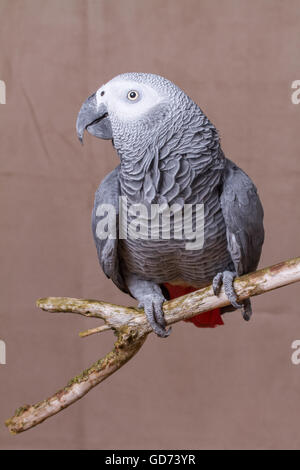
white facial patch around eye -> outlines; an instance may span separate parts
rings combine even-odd
[[[106,100],[105,94],[106,96],[106,87],[107,86],[103,85],[97,90],[96,95],[96,99],[97,107],[99,107],[101,103],[104,103],[105,105],[105,98]]]
[[[112,81],[100,88],[96,93],[98,107],[102,102],[107,106],[108,112],[115,115],[119,120],[126,121],[131,121],[139,119],[159,103],[163,101],[163,98],[155,89],[148,85],[127,80],[112,80]],[[130,100],[127,95],[132,91],[138,92],[138,96],[136,100]],[[104,90],[105,92],[103,96],[100,95]]]

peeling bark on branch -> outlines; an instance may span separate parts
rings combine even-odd
[[[130,307],[124,307],[94,300],[83,300],[71,298],[61,298],[49,297],[37,301],[37,305],[42,309],[49,312],[66,312],[79,314],[89,317],[105,320],[105,325],[89,330],[80,335],[85,336],[110,329],[114,330],[117,337],[113,350],[69,382],[65,387],[49,398],[37,404],[20,407],[12,418],[6,421],[6,425],[12,434],[16,434],[32,428],[67,407],[81,398],[93,388],[121,367],[139,351],[151,329],[142,310]],[[276,265],[236,279],[234,285],[239,301],[300,281],[300,257]],[[229,303],[223,289],[218,297],[215,296],[211,286],[175,299],[165,302],[163,307],[167,325],[169,325],[207,311],[228,305]]]

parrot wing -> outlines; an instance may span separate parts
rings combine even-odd
[[[99,186],[95,194],[94,207],[92,213],[92,229],[97,251],[99,261],[102,269],[106,276],[112,280],[121,291],[128,292],[121,272],[120,263],[120,258],[118,255],[119,223],[118,225],[119,213],[119,198],[120,194],[119,183],[119,166],[106,176]],[[108,222],[107,215],[109,211],[110,207],[110,212],[109,216],[114,216],[110,223],[115,224],[115,233],[109,232],[113,235],[111,238],[107,235],[104,239],[99,236],[99,224],[105,217]]]
[[[228,247],[236,271],[239,276],[256,270],[259,261],[264,240],[263,214],[263,209],[255,186],[249,177],[238,167],[231,160],[226,159],[226,165],[224,170],[223,189],[221,195],[221,205],[226,226]]]

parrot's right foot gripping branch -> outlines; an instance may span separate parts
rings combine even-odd
[[[104,320],[105,324],[81,333],[81,337],[111,329],[116,333],[117,339],[111,352],[73,379],[62,389],[49,398],[34,405],[26,405],[18,408],[14,416],[5,423],[12,434],[20,433],[35,426],[69,406],[81,398],[102,381],[115,372],[137,353],[145,341],[149,333],[153,331],[147,320],[143,310],[109,304],[101,301],[54,297],[49,297],[38,300],[37,305],[42,309],[49,312],[68,312]],[[298,257],[238,278],[233,282],[238,302],[244,302],[251,297],[300,281],[300,257]],[[223,287],[218,296],[215,296],[214,287],[210,286],[163,303],[164,318],[167,325],[191,318],[206,311],[231,305]]]
[[[212,285],[213,287],[214,293],[217,297],[220,294],[222,285],[224,286],[224,290],[232,306],[236,309],[242,309],[242,315],[245,321],[249,321],[252,315],[252,309],[250,300],[248,299],[241,303],[238,303],[236,293],[234,287],[234,281],[237,276],[236,272],[227,271],[219,273],[214,277]]]

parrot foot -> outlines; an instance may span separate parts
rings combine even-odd
[[[159,295],[151,294],[144,296],[142,301],[138,305],[139,308],[144,308],[145,313],[150,325],[155,333],[160,337],[168,337],[171,332],[171,327],[166,331],[166,323],[164,317],[162,306],[166,299]]]
[[[225,293],[232,306],[237,309],[243,308],[243,304],[237,303],[237,296],[234,289],[233,283],[236,276],[235,272],[227,271],[222,272],[224,273],[219,273],[214,277],[213,282],[213,290],[215,295],[218,296],[220,293],[222,285],[224,286]]]

